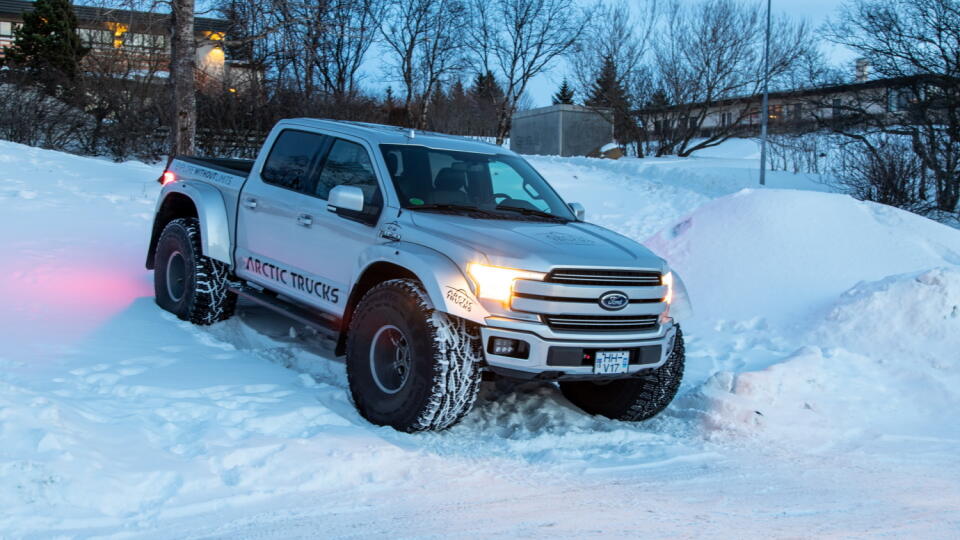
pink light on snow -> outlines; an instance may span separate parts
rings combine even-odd
[[[143,274],[115,261],[103,261],[99,264],[82,261],[66,266],[62,264],[38,264],[31,267],[29,257],[24,261],[3,261],[0,265],[0,294],[4,307],[0,314],[0,323],[13,339],[24,338],[31,341],[48,334],[56,335],[58,340],[85,335],[130,305],[136,298],[152,295],[152,288]]]

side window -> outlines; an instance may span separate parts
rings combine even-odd
[[[364,193],[365,206],[370,205],[379,206],[379,188],[376,176],[368,153],[364,147],[355,143],[340,139],[335,139],[326,158],[315,189],[314,195],[322,199],[327,199],[331,189],[338,185],[349,185],[361,188]]]
[[[308,193],[311,186],[311,175],[324,144],[325,137],[321,135],[293,130],[285,130],[278,136],[262,170],[261,177],[265,183],[304,193]]]

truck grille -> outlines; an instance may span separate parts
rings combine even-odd
[[[661,282],[661,274],[654,270],[637,269],[571,268],[562,268],[551,271],[544,280],[519,280],[515,282],[510,307],[514,311],[536,315],[556,333],[589,333],[650,334],[660,330],[659,317],[667,308],[664,299],[667,289]],[[617,293],[627,296],[628,301],[613,309],[605,305],[600,301],[606,294]]]
[[[661,284],[661,276],[660,272],[624,270],[580,269],[555,269],[548,274],[545,279],[546,282],[571,284],[615,287],[620,286],[655,286]]]
[[[597,316],[575,315],[541,315],[543,321],[554,330],[575,331],[607,331],[614,332],[637,331],[649,331],[656,330],[658,325],[658,316],[654,315],[640,316]]]

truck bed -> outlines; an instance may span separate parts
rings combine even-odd
[[[218,170],[222,172],[244,176],[248,176],[252,168],[255,160],[243,159],[217,158],[213,158],[189,156],[177,156],[176,159],[189,163]]]

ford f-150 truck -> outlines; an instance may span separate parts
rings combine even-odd
[[[183,157],[172,159],[164,173],[145,266],[154,271],[156,303],[181,318],[203,326],[230,318],[240,297],[283,313],[336,339],[337,355],[345,354],[350,393],[360,414],[373,423],[407,431],[445,429],[458,421],[472,408],[483,375],[556,381],[565,398],[585,411],[623,420],[645,420],[664,410],[677,392],[684,369],[684,343],[680,328],[671,315],[671,302],[683,289],[664,261],[633,240],[584,221],[583,206],[565,203],[533,167],[516,154],[494,145],[469,139],[378,125],[315,119],[289,119],[275,125],[255,161]]]

